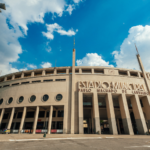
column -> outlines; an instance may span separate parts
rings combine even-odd
[[[94,68],[91,69],[92,73],[93,75],[94,73]]]
[[[119,119],[116,119],[118,128],[119,134],[121,134],[120,123],[119,124]]]
[[[11,125],[12,123],[15,110],[15,108],[13,106],[11,113],[11,114],[7,128],[8,129],[12,128],[11,127]]]
[[[126,95],[125,94],[121,94],[119,97],[119,102],[121,115],[124,129],[125,134],[134,135],[132,125],[130,116],[127,102]]]
[[[78,97],[79,111],[79,134],[83,134],[83,96],[82,92],[78,92]]]
[[[34,72],[31,72],[31,77],[34,77]]]
[[[1,126],[1,125],[3,117],[5,111],[4,107],[1,112],[0,119],[0,128]]]
[[[26,115],[26,107],[24,107],[23,112],[23,113],[20,125],[19,132],[20,134],[21,132],[21,131],[23,128],[24,123]]]
[[[131,101],[131,102],[133,110],[134,116],[135,118],[138,131],[139,134],[144,134],[148,131],[147,128],[144,116],[143,111],[141,107],[140,101],[138,95],[134,95],[130,97]]]
[[[48,129],[48,134],[52,133],[51,132],[51,128],[52,120],[53,110],[53,106],[51,104],[49,114]]]
[[[96,133],[97,133],[101,134],[100,123],[99,111],[98,98],[97,92],[94,91],[93,96],[93,112],[94,116],[95,128]]]
[[[64,105],[64,112],[63,125],[63,133],[66,134],[67,134],[67,116],[68,110],[67,112],[67,107],[68,106]]]
[[[44,125],[43,126],[45,130],[46,128],[46,119],[47,111],[45,111],[44,118]]]
[[[117,135],[118,134],[117,129],[115,116],[113,102],[111,93],[107,93],[106,98],[106,103],[107,113],[109,125],[109,129],[111,134]]]
[[[22,72],[21,77],[22,78],[24,78],[24,72]]]
[[[38,118],[39,110],[39,106],[36,107],[36,112],[34,120],[33,130],[33,134],[35,134],[37,125]]]
[[[130,76],[130,71],[127,71],[128,76]]]
[[[146,115],[146,118],[148,122],[148,126],[150,130],[150,97],[148,96],[144,96],[146,97],[141,98],[143,104],[143,108]]]
[[[42,76],[45,76],[45,70],[42,71]]]

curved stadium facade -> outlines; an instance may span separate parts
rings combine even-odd
[[[137,55],[137,58],[142,71],[117,68],[101,67],[89,66],[91,67],[85,67],[75,66],[75,49],[73,49],[73,63],[71,67],[60,67],[39,69],[20,72],[10,74],[0,77],[0,129],[9,133],[33,133],[31,134],[47,132],[49,134],[53,133],[76,134],[127,134],[131,135],[136,134],[144,134],[149,131],[150,123],[150,98],[149,94],[150,88],[150,73],[145,72],[139,55]]]

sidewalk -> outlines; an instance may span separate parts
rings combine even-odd
[[[107,135],[101,134],[103,135],[89,134],[47,134],[45,139],[44,137],[43,139],[43,134],[0,134],[0,142],[5,141],[22,141],[43,140],[55,140],[72,139],[91,139],[96,138],[94,139],[109,138],[124,138],[141,139],[145,138],[146,139],[150,139],[150,136],[146,135]]]

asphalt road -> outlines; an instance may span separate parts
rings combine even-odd
[[[14,141],[0,142],[0,150],[146,150],[150,149],[150,138],[148,139],[124,139],[118,138],[120,139],[114,138],[102,138],[98,139],[75,139],[57,140],[50,140],[24,141]]]

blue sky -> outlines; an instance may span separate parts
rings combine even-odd
[[[26,0],[0,0],[1,2],[6,4],[6,10],[2,10],[0,17],[0,36],[0,44],[1,48],[0,64],[1,75],[24,70],[36,69],[37,68],[54,67],[57,59],[56,67],[65,66],[72,66],[72,58],[73,40],[75,36],[76,60],[76,66],[107,66],[123,68],[138,69],[139,68],[136,58],[136,51],[134,45],[135,42],[140,52],[146,71],[150,71],[150,66],[149,68],[150,61],[149,57],[150,53],[150,8],[149,10],[150,0],[94,0],[96,1],[88,0],[32,0],[34,1]]]

